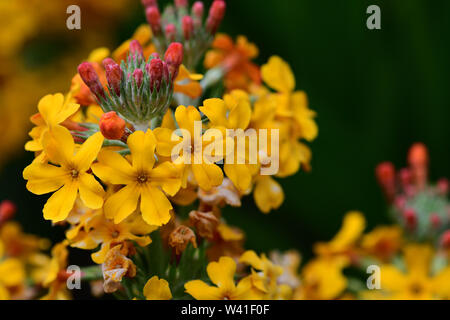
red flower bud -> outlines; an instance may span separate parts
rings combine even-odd
[[[167,50],[165,54],[165,61],[167,64],[170,75],[172,81],[177,77],[180,65],[182,64],[183,58],[183,48],[182,44],[178,43],[172,43]]]
[[[153,93],[153,91],[155,87],[158,92],[160,89],[161,83],[163,76],[163,68],[164,68],[162,60],[158,58],[154,58],[149,62],[151,63],[146,65],[146,69],[148,73],[150,76],[150,89]]]
[[[404,168],[400,170],[399,175],[400,182],[403,189],[405,190],[410,186],[412,182],[412,178],[411,173],[409,169]]]
[[[165,35],[168,40],[172,42],[175,41],[176,35],[177,29],[176,31],[176,26],[173,24],[168,24],[165,28]]]
[[[96,99],[105,98],[105,93],[103,89],[103,87],[99,79],[98,75],[93,66],[90,62],[84,62],[78,66],[78,72],[83,81],[91,91],[91,92],[98,98]]]
[[[441,178],[437,183],[437,189],[440,195],[446,195],[448,193],[449,187],[449,183],[448,179],[444,178]]]
[[[193,19],[189,16],[184,16],[182,20],[182,26],[184,37],[187,40],[189,40],[192,36],[194,29],[194,24]]]
[[[120,140],[123,136],[125,132],[125,128],[126,124],[124,120],[118,116],[116,112],[112,111],[111,112],[105,113],[102,116],[99,124],[101,132],[106,139],[115,140]]]
[[[412,209],[406,209],[403,214],[405,221],[406,226],[411,230],[415,229],[417,224],[417,217],[416,212]]]
[[[393,201],[395,194],[395,169],[393,164],[389,162],[385,162],[380,164],[376,167],[376,175],[378,182],[383,189],[384,192],[389,201]]]
[[[120,96],[120,85],[122,77],[122,71],[120,67],[114,60],[110,58],[107,58],[103,60],[103,64],[105,69],[107,81],[108,81],[108,85],[112,88],[117,95]]]
[[[212,5],[210,9],[209,14],[207,21],[207,29],[211,34],[215,34],[217,31],[224,17],[226,8],[226,3],[222,0],[215,0]]]
[[[138,88],[140,88],[142,84],[143,80],[143,72],[142,70],[138,68],[139,69],[134,70],[133,74],[133,78],[134,78]]]
[[[441,219],[439,215],[435,213],[432,213],[430,216],[430,220],[432,227],[436,229],[440,227],[441,225]]]
[[[192,8],[192,12],[195,17],[201,19],[203,18],[204,11],[204,7],[203,2],[199,1],[197,1],[193,4]]]
[[[169,68],[166,62],[163,61],[163,80],[164,78],[166,82],[170,82],[171,81],[170,79],[170,75]]]
[[[159,10],[157,6],[146,7],[146,17],[149,24],[154,34],[157,35],[161,34],[161,18]]]
[[[408,155],[408,161],[410,165],[410,166],[414,167],[415,166],[428,166],[428,151],[426,146],[422,143],[415,143],[410,149]]]
[[[175,5],[177,8],[180,7],[187,7],[188,1],[186,0],[175,0]]]
[[[143,5],[143,6],[147,8],[148,7],[156,6],[157,4],[157,0],[141,0],[141,1]]]
[[[441,243],[444,249],[450,249],[450,230],[448,230],[444,232],[441,238]]]
[[[8,200],[3,200],[0,204],[0,223],[1,223],[8,220],[13,217],[17,210],[17,209],[16,205],[12,202]]]
[[[132,40],[130,43],[129,48],[130,52],[133,56],[137,56],[138,55],[142,57],[144,56],[143,53],[143,49],[140,43],[136,40]]]

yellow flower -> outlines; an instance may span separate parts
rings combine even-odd
[[[181,65],[177,76],[174,82],[174,93],[181,93],[193,99],[198,98],[202,93],[202,87],[198,81],[204,77],[200,74],[191,74],[187,68],[183,65]]]
[[[104,263],[106,255],[112,246],[123,243],[126,241],[134,241],[139,245],[144,247],[151,243],[151,239],[147,235],[157,228],[144,222],[141,216],[136,214],[129,217],[120,223],[116,224],[106,218],[101,212],[100,214],[85,222],[89,223],[84,228],[84,233],[81,233],[70,246],[88,250],[94,249],[101,243],[101,249],[91,255],[94,262],[98,264]]]
[[[402,244],[402,229],[398,226],[382,226],[376,228],[362,238],[361,245],[362,250],[369,255],[374,256],[379,259],[383,261],[389,261],[392,257],[400,248]]]
[[[70,294],[67,289],[66,281],[68,276],[66,270],[68,263],[68,255],[69,253],[67,247],[68,243],[66,240],[62,242],[55,245],[52,250],[52,257],[49,264],[47,266],[46,275],[43,279],[42,287],[49,288],[49,293],[40,299],[47,300],[66,300],[70,299]]]
[[[169,223],[172,206],[164,192],[172,196],[177,193],[181,185],[180,173],[173,163],[165,162],[155,167],[155,157],[156,139],[152,131],[148,130],[147,132],[137,131],[130,135],[127,142],[131,152],[131,164],[122,156],[112,151],[104,150],[98,155],[98,162],[92,166],[93,172],[103,181],[115,185],[126,185],[106,200],[104,210],[106,217],[113,218],[116,224],[120,223],[133,213],[136,209],[140,199],[140,211],[145,222],[150,225],[159,226]]]
[[[0,300],[8,300],[11,298],[10,289],[17,287],[25,283],[25,271],[23,263],[19,260],[14,258],[8,258],[4,260],[0,260]],[[0,259],[2,258],[0,255]]]
[[[221,257],[218,262],[212,262],[207,265],[207,273],[212,283],[217,286],[211,286],[200,280],[195,280],[187,282],[185,285],[186,292],[198,300],[244,300],[261,299],[262,297],[258,290],[254,290],[254,285],[253,287],[251,276],[246,277],[239,281],[237,285],[235,284],[234,277],[236,270],[236,264],[232,258],[228,257]]]
[[[269,292],[269,298],[273,298],[273,297],[277,291],[277,279],[281,276],[283,272],[283,267],[273,264],[273,262],[268,259],[265,254],[262,254],[260,258],[254,251],[246,251],[239,260],[239,262],[249,265],[255,269],[261,272],[264,285],[264,291]]]
[[[246,92],[239,90],[235,90],[224,96],[224,100],[220,99],[209,99],[204,101],[204,106],[200,107],[200,111],[206,115],[210,121],[210,128],[220,129],[222,128],[236,130],[241,130],[245,131],[249,126],[251,118],[251,109],[250,98]],[[249,146],[248,139],[243,140],[236,136],[225,139],[226,145],[225,147],[228,152],[227,144],[234,145],[234,157],[230,162],[227,156],[224,166],[224,171],[228,177],[239,191],[243,193],[250,189],[252,181],[252,175],[257,171],[258,167],[256,163],[252,165],[249,162]],[[241,139],[245,143],[244,155],[239,145]]]
[[[32,129],[29,134],[33,139],[33,140],[26,143],[25,148],[28,151],[38,152],[43,150],[42,141],[44,135],[47,131],[52,129],[63,122],[68,118],[77,112],[80,106],[79,104],[74,103],[70,93],[66,98],[60,93],[52,95],[47,95],[39,101],[38,106],[39,114],[35,115],[31,118],[32,122],[37,125],[37,126]]]
[[[157,153],[164,157],[171,157],[174,146],[182,142],[184,147],[185,143],[192,151],[190,155],[182,155],[184,165],[183,184],[184,189],[187,185],[188,170],[191,170],[196,181],[200,188],[208,191],[212,188],[221,184],[223,180],[223,173],[220,167],[204,158],[203,159],[204,151],[212,142],[206,139],[202,132],[195,132],[195,121],[201,123],[201,117],[200,113],[195,107],[191,106],[187,107],[183,106],[179,106],[175,112],[175,118],[180,129],[186,130],[190,137],[184,136],[174,141],[172,139],[173,130],[169,128],[158,128],[154,130],[158,141]],[[194,142],[195,138],[201,140],[201,145]],[[214,150],[218,152],[222,150]]]
[[[316,253],[321,256],[327,257],[346,256],[351,258],[355,251],[356,243],[360,238],[365,228],[365,220],[363,214],[353,210],[345,215],[341,229],[339,231],[329,243],[317,243],[314,249]]]
[[[101,133],[97,133],[92,136],[83,144],[74,156],[75,144],[71,134],[65,127],[57,126],[51,130],[44,134],[43,140],[44,150],[52,164],[46,163],[33,163],[26,168],[23,173],[24,179],[28,180],[27,185],[27,189],[33,193],[40,195],[56,191],[48,200],[43,210],[44,218],[56,222],[64,220],[69,214],[73,207],[78,194],[86,206],[93,209],[102,208],[104,192],[103,188],[93,175],[88,173],[92,163],[96,158],[104,139]]]
[[[342,269],[346,266],[346,261],[343,259],[332,259],[334,260],[319,258],[308,263],[302,270],[302,284],[298,289],[295,296],[296,299],[307,300],[329,300],[338,298],[343,292],[347,286],[347,280],[342,273]]]
[[[261,176],[256,177],[255,184],[254,192],[253,194],[255,202],[259,209],[264,213],[269,213],[273,209],[279,208],[284,201],[284,193],[281,185],[270,176]]]
[[[436,273],[432,273],[431,266],[434,255],[433,249],[427,245],[410,244],[404,248],[404,259],[406,272],[399,270],[395,265],[383,265],[381,268],[381,288],[385,294],[384,298],[391,299],[411,300],[434,299],[450,299],[450,267],[445,267]]]
[[[156,275],[147,281],[147,282],[144,287],[143,292],[143,293],[146,298],[146,300],[170,300],[172,299],[172,295],[167,281],[163,279],[159,279]]]

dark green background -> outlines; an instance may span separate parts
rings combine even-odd
[[[308,92],[311,108],[317,111],[320,131],[318,139],[312,143],[313,159],[311,173],[300,173],[291,178],[280,180],[286,194],[286,201],[279,210],[268,215],[258,212],[251,198],[244,202],[242,209],[227,211],[226,218],[247,232],[247,247],[259,250],[298,248],[308,257],[313,242],[329,239],[337,230],[344,213],[349,210],[362,210],[366,215],[370,226],[387,222],[386,207],[374,177],[374,168],[380,161],[391,160],[398,166],[405,165],[407,151],[412,142],[421,141],[428,145],[431,156],[431,175],[433,179],[449,175],[449,147],[450,53],[449,39],[450,23],[450,1],[404,0],[375,1],[349,0],[331,1],[305,0],[229,0],[227,16],[221,30],[233,35],[244,34],[261,49],[258,63],[264,63],[273,54],[279,55],[290,63],[296,75],[298,88]],[[56,240],[62,234],[42,218],[41,209],[46,197],[37,197],[27,192],[21,176],[21,169],[31,161],[32,156],[23,154],[3,169],[0,187],[1,197],[17,201],[20,209],[18,217],[25,225],[27,231],[53,235]],[[126,39],[145,18],[137,5],[130,7],[130,15],[123,24],[117,26],[117,44]],[[52,38],[51,47],[36,46],[36,52],[27,51],[28,58],[63,54],[71,49],[63,33],[59,39]],[[369,31],[366,27],[366,8],[371,4],[379,4],[382,14],[382,30]],[[68,84],[62,84],[61,90],[66,90]]]

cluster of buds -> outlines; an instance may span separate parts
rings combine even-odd
[[[414,240],[437,240],[450,226],[450,205],[448,202],[448,180],[444,178],[440,180],[434,185],[429,183],[428,178],[429,159],[427,149],[425,145],[421,143],[417,143],[410,148],[408,156],[408,167],[400,170],[396,172],[394,165],[388,161],[377,165],[376,172],[377,179],[384,193],[387,200],[391,206],[391,211],[396,220],[403,226],[407,234],[411,236]]]
[[[141,0],[146,10],[146,17],[155,37],[154,40],[155,45],[160,53],[164,52],[170,43],[175,41],[183,43],[185,49],[184,64],[188,69],[194,70],[199,60],[210,46],[213,39],[224,17],[226,8],[226,4],[224,0],[214,0],[210,8],[208,16],[204,22],[204,4],[200,1],[196,1],[189,11],[187,0],[175,0],[175,6],[171,5],[167,6],[161,15],[156,0]]]
[[[169,45],[163,61],[158,54],[154,54],[146,61],[143,54],[143,50],[138,41],[134,40],[130,42],[130,52],[127,58],[127,62],[122,61],[120,65],[110,58],[103,60],[108,85],[105,91],[92,64],[87,61],[78,66],[78,71],[82,79],[94,95],[105,113],[113,112],[134,125],[136,129],[146,129],[152,120],[159,119],[164,115],[172,100],[173,92],[173,83],[178,74],[179,68],[183,59],[183,46],[179,43],[173,43]],[[125,125],[119,122],[113,125],[123,129]],[[108,114],[109,118],[104,120],[110,122],[112,114]],[[117,138],[117,131],[111,134]]]

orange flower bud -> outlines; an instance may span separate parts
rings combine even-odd
[[[410,149],[408,155],[408,160],[409,164],[413,167],[418,166],[428,166],[428,151],[426,146],[422,143],[415,143]]]
[[[172,81],[176,78],[178,74],[179,68],[183,61],[183,45],[175,42],[170,45],[165,54],[165,58],[164,59],[167,64],[171,78]]]
[[[378,182],[382,188],[388,200],[391,201],[395,198],[395,169],[393,164],[389,162],[385,162],[380,164],[376,168],[376,175]]]
[[[443,248],[446,249],[450,249],[450,230],[446,230],[448,231],[445,231],[441,238],[441,243]]]
[[[97,98],[98,99],[105,98],[105,93],[104,91],[98,75],[92,63],[88,62],[84,62],[78,66],[78,72],[81,78],[86,85],[90,90]]]
[[[17,209],[16,205],[12,202],[8,200],[5,200],[0,203],[0,223],[1,223],[12,218],[17,210]]]
[[[226,8],[226,3],[222,0],[215,0],[212,5],[210,9],[209,14],[207,21],[207,29],[211,34],[215,34],[217,31],[224,17]]]
[[[186,250],[187,247],[190,241],[194,247],[195,248],[197,248],[196,238],[194,232],[188,227],[182,225],[178,227],[170,234],[169,239],[169,245],[174,248],[175,248],[176,254],[179,255]]]
[[[100,120],[100,130],[106,139],[115,140],[120,140],[123,136],[125,132],[125,128],[126,124],[124,120],[118,116],[116,112],[113,111],[103,114]]]
[[[215,215],[211,212],[192,211],[189,215],[190,224],[196,228],[197,232],[200,236],[204,238],[211,239],[214,237],[214,233],[219,225],[219,221]]]

